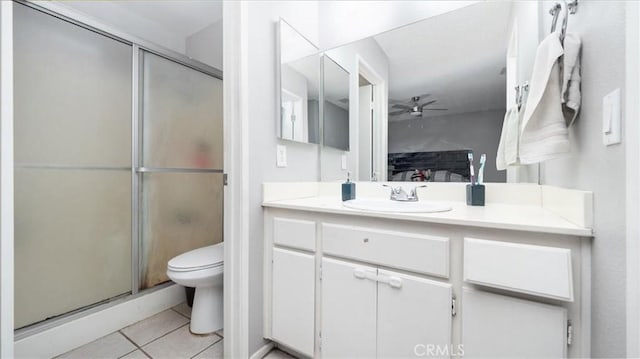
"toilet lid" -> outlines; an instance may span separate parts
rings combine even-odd
[[[175,257],[168,262],[168,268],[174,270],[180,271],[181,270],[192,270],[209,268],[223,265],[224,255],[224,247],[222,243],[196,249],[182,254]]]

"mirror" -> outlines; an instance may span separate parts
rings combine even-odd
[[[530,73],[538,39],[538,16],[534,2],[479,2],[327,51],[332,54],[340,52],[339,62],[352,71],[351,79],[354,89],[351,93],[351,116],[352,143],[347,162],[349,168],[340,170],[340,158],[327,158],[324,147],[322,153],[321,176],[323,180],[340,180],[345,178],[347,169],[357,180],[402,181],[420,180],[433,181],[468,181],[469,175],[468,151],[473,153],[477,172],[481,154],[487,154],[484,175],[485,182],[506,182],[506,171],[497,171],[495,161],[508,99],[514,96],[506,91],[526,81]],[[515,53],[519,55],[518,59],[506,61]]]
[[[349,73],[329,56],[326,53],[323,57],[323,146],[331,147],[337,149],[349,152]]]
[[[283,20],[280,20],[278,24],[279,54],[279,72],[280,90],[279,95],[278,137],[282,139],[307,143],[319,143],[319,128],[320,56],[318,48]]]

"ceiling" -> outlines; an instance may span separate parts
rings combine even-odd
[[[139,16],[161,25],[172,32],[177,34],[185,38],[201,30],[209,25],[222,19],[222,0],[128,0],[126,1],[113,1],[114,4],[122,8]]]
[[[512,3],[506,2],[490,1],[476,4],[431,18],[375,36],[374,38],[386,54],[389,61],[389,98],[408,102],[411,97],[427,93],[431,94],[430,98],[438,101],[430,107],[439,108],[448,108],[448,111],[425,111],[423,117],[505,108],[506,84],[506,76],[500,73],[505,65],[508,36],[507,32]],[[409,115],[390,116],[390,121],[414,118]]]
[[[97,0],[93,1],[81,0],[59,0],[55,1],[60,5],[85,14],[107,25],[113,26],[121,31],[156,43],[180,52],[184,52],[184,42],[186,38],[214,23],[222,19],[222,0]]]

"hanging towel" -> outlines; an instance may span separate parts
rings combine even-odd
[[[521,124],[519,154],[520,164],[532,164],[560,157],[570,152],[570,147],[566,122],[562,113],[561,92],[562,86],[558,60],[563,54],[563,49],[558,32],[554,32],[545,38],[540,44],[537,50],[530,85],[530,90]]]
[[[580,57],[581,41],[577,35],[573,34],[566,34],[564,41],[563,72],[562,97],[562,108],[567,127],[573,124],[579,112],[581,101],[581,91],[580,87],[581,79],[581,61]]]
[[[513,165],[519,165],[518,154],[518,148],[520,125],[520,112],[517,106],[512,106],[506,113],[503,124],[499,145],[497,152],[496,163],[497,170],[506,170],[507,167]]]

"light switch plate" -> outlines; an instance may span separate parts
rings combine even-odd
[[[347,155],[345,154],[344,153],[341,157],[341,169],[343,170],[347,170]]]
[[[276,166],[281,168],[283,167],[287,167],[287,157],[286,146],[284,145],[277,145],[276,164]]]
[[[603,117],[602,130],[603,140],[603,144],[607,146],[615,144],[621,143],[621,114],[620,93],[620,89],[616,89],[603,98],[603,107],[602,111]]]

